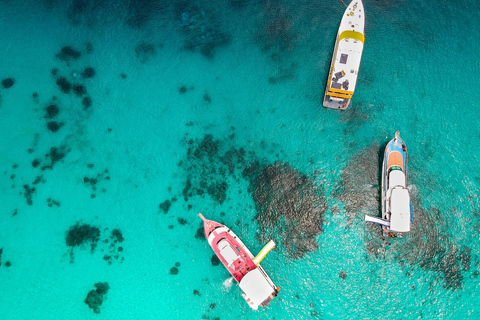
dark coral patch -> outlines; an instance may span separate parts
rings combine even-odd
[[[179,269],[176,267],[172,267],[170,270],[170,274],[175,275],[177,275],[179,273]]]
[[[198,228],[195,235],[195,238],[198,239],[202,240],[206,240],[204,231],[204,227],[202,226]]]
[[[183,94],[187,92],[187,87],[185,86],[181,86],[179,89],[179,93]]]
[[[95,73],[95,69],[91,67],[86,67],[88,68],[85,68],[83,72],[81,74],[82,77],[85,78],[92,78],[94,77],[96,72]]]
[[[109,237],[115,241],[122,242],[124,241],[124,239],[123,235],[120,229],[113,229],[111,233],[111,237]]]
[[[26,200],[27,204],[31,206],[33,204],[33,200],[32,199],[33,195],[36,191],[36,189],[37,188],[33,187],[28,186],[30,185],[24,184],[24,196]]]
[[[168,213],[169,210],[172,204],[172,201],[168,200],[166,200],[160,204],[159,207],[160,210],[163,211],[164,214]]]
[[[12,78],[6,78],[1,81],[2,86],[6,89],[7,89],[13,86],[15,82],[16,81]]]
[[[214,266],[218,266],[220,263],[220,259],[216,256],[218,255],[213,254],[215,255],[212,255],[211,260],[212,265]]]
[[[92,99],[89,97],[87,96],[82,99],[83,110],[85,110],[89,109],[92,105]]]
[[[294,169],[288,163],[278,162],[264,168],[250,176],[250,189],[257,208],[257,214],[256,219],[260,226],[259,241],[264,242],[273,237],[279,237],[293,259],[299,258],[310,251],[314,251],[319,247],[314,238],[322,232],[323,217],[326,209],[326,204],[323,189],[315,184],[311,178]],[[255,172],[250,169],[250,173]]]
[[[345,280],[347,276],[347,273],[345,271],[341,271],[339,274],[339,277],[343,280]]]
[[[154,44],[152,44],[143,42],[139,44],[138,44],[135,49],[136,56],[140,61],[141,63],[145,63],[152,57],[156,54],[156,48]]]
[[[60,90],[65,93],[68,94],[70,93],[72,86],[70,82],[64,77],[59,77],[56,81],[56,83]]]
[[[45,112],[46,110],[46,118],[50,118],[50,119],[54,118],[58,115],[59,111],[59,109],[57,105],[52,103],[47,106]]]
[[[102,282],[104,283],[97,283],[95,284],[96,290],[92,290],[88,293],[86,298],[84,301],[92,310],[93,308],[94,313],[100,313],[100,307],[102,304],[105,298],[104,296],[108,293],[108,291],[110,288],[107,282]]]
[[[186,219],[182,218],[177,218],[178,223],[181,225],[186,225],[188,222]]]
[[[32,162],[32,167],[36,168],[37,167],[40,165],[40,161],[38,159],[34,159]]]
[[[205,93],[203,96],[203,100],[207,103],[211,103],[212,99],[211,101],[211,98],[208,93]]]
[[[65,123],[54,121],[50,121],[48,122],[47,123],[47,129],[52,132],[56,132],[65,125],[63,124]]]
[[[66,150],[65,146],[61,146],[59,147],[51,147],[49,153],[46,154],[45,157],[47,161],[47,164],[43,165],[40,170],[52,169],[56,163],[62,160],[66,155],[69,150]]]
[[[69,46],[66,46],[62,48],[60,52],[56,54],[56,57],[61,60],[64,61],[76,60],[80,58],[81,54],[81,52]]]
[[[87,94],[87,91],[85,86],[83,85],[76,84],[72,87],[74,94],[80,97]]]
[[[77,222],[74,226],[70,227],[66,234],[65,241],[67,246],[71,247],[73,249],[73,247],[90,245],[90,248],[93,253],[96,247],[100,237],[100,229],[97,227],[82,223]]]

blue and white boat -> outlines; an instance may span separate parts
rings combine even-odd
[[[386,146],[383,162],[382,171],[381,202],[382,200],[382,218],[365,215],[365,221],[382,225],[384,237],[402,237],[404,232],[410,232],[411,224],[413,220],[413,211],[407,186],[407,167],[408,157],[406,145],[400,137],[400,132],[396,130],[395,137]]]

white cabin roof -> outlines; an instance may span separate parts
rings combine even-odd
[[[403,187],[406,187],[406,180],[404,172],[400,170],[392,170],[389,174],[389,182],[388,189],[391,189],[399,185]]]
[[[224,258],[228,264],[230,266],[233,262],[239,258],[239,256],[231,246],[226,240],[223,240],[218,243],[218,247],[220,251],[220,253]]]
[[[274,289],[267,279],[261,271],[260,268],[256,268],[245,275],[240,282],[239,285],[241,289],[246,295],[245,299],[253,309],[257,310],[259,305],[267,299],[270,295],[274,293]]]
[[[390,219],[390,230],[398,232],[409,232],[410,230],[411,213],[410,210],[410,199],[408,189],[399,187],[393,189],[391,193],[390,204],[390,210],[391,214]]]

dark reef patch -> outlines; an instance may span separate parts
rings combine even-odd
[[[59,53],[56,54],[56,56],[59,60],[66,61],[76,60],[80,58],[81,56],[81,52],[69,46],[66,46],[62,48]]]
[[[199,52],[204,56],[208,58],[214,58],[215,48],[228,44],[230,41],[230,36],[222,30],[220,19],[210,10],[204,10],[196,5],[195,3],[188,1],[180,1],[174,3],[174,11],[175,17],[179,23],[179,28],[184,37],[184,47],[188,50]]]
[[[75,247],[84,247],[89,245],[92,253],[97,246],[97,244],[100,238],[100,228],[83,223],[77,222],[74,226],[70,227],[66,234],[65,241],[67,246],[71,247],[72,249]]]
[[[275,164],[264,167],[260,170],[252,169],[245,171],[250,181],[250,190],[253,190],[253,196],[257,209],[256,219],[260,227],[260,231],[257,235],[260,242],[265,242],[272,238],[281,239],[290,256],[294,259],[300,258],[305,254],[311,251],[315,251],[318,247],[315,237],[321,233],[326,204],[323,189],[315,184],[312,179],[291,167],[288,163],[276,162]]]
[[[14,85],[15,81],[15,79],[11,78],[6,78],[1,81],[2,86],[6,89],[10,88]]]
[[[121,243],[122,242],[124,241],[124,238],[122,233],[120,229],[113,229],[111,233],[110,239],[111,239],[116,243],[117,241]]]
[[[67,149],[65,145],[63,145],[59,147],[51,147],[49,153],[45,154],[45,163],[41,168],[41,170],[52,169],[54,168],[55,164],[63,159],[67,154],[70,150],[71,149]]]
[[[216,139],[210,134],[205,134],[203,138],[193,139],[185,138],[183,142],[187,150],[185,159],[179,162],[178,166],[184,170],[185,174],[181,192],[183,199],[187,202],[196,197],[209,198],[221,205],[228,201],[228,192],[236,185],[240,185],[247,181],[249,190],[255,203],[257,212],[256,219],[260,228],[257,232],[257,238],[261,243],[273,238],[280,241],[287,250],[289,255],[294,259],[302,257],[307,252],[316,250],[318,246],[314,238],[322,232],[323,215],[326,209],[326,203],[323,188],[315,184],[312,179],[291,167],[288,163],[278,162],[272,165],[267,163],[265,159],[259,160],[254,152],[248,152],[242,147],[236,148],[232,146],[236,134],[232,133],[225,139]],[[205,240],[201,224],[195,233],[195,238]],[[268,144],[262,143],[262,151],[273,153],[275,149],[270,151]]]
[[[264,11],[262,13],[265,21],[260,25],[256,35],[256,40],[263,51],[272,50],[275,52],[284,52],[292,50],[294,46],[297,37],[293,30],[295,24],[288,14],[286,13],[291,11],[287,9],[279,2],[269,2],[267,5],[263,6]]]
[[[52,206],[59,207],[61,206],[61,203],[58,201],[51,198],[48,198],[47,201],[47,205],[50,207],[54,207]]]
[[[31,187],[27,184],[24,184],[24,190],[23,194],[27,203],[27,204],[31,206],[33,203],[33,202],[32,198],[34,193],[36,193],[36,189],[35,187]]]
[[[347,273],[345,271],[341,271],[339,274],[339,277],[343,280],[345,280],[347,276]]]
[[[196,239],[198,239],[206,241],[204,230],[203,223],[201,223],[201,225],[197,230],[195,236]]]
[[[83,72],[81,74],[82,77],[85,78],[92,78],[94,77],[96,72],[95,73],[95,69],[91,67],[86,67],[88,68],[85,68]]]
[[[64,93],[69,94],[71,90],[72,86],[72,84],[64,77],[59,77],[56,81],[56,83],[60,90]]]
[[[52,103],[47,106],[45,110],[46,114],[46,116],[44,117],[51,119],[55,118],[59,113],[59,109],[57,105]]]
[[[92,310],[93,308],[94,313],[100,313],[100,307],[105,299],[106,299],[105,295],[107,294],[110,288],[108,283],[106,282],[102,282],[104,283],[97,283],[94,285],[96,288],[95,290],[91,290],[87,295],[86,299],[84,301]]]
[[[47,122],[47,129],[52,132],[56,132],[65,125],[64,124],[63,122],[52,121],[48,121],[50,122]]]
[[[75,84],[72,88],[73,91],[76,96],[81,97],[87,94],[87,91],[85,85]]]
[[[172,201],[167,199],[168,200],[166,200],[159,205],[159,209],[165,214],[167,214],[172,204]]]
[[[204,93],[203,98],[204,102],[209,103],[213,102],[212,101],[212,100],[209,94],[208,93]]]
[[[96,191],[97,191],[99,187],[98,186],[101,182],[110,180],[110,176],[108,174],[108,169],[105,169],[104,171],[93,176],[87,177],[89,176],[84,176],[83,181],[84,185],[90,188],[92,192],[91,194],[91,198],[95,198],[96,196]],[[106,193],[106,189],[107,188],[103,187],[99,189],[102,193]]]
[[[137,59],[142,63],[145,63],[153,57],[156,53],[156,46],[153,44],[142,42],[136,46],[135,51]]]
[[[220,264],[220,260],[215,253],[213,256],[212,254],[211,260],[211,264],[214,266],[218,266]]]
[[[3,248],[0,248],[0,267],[1,265],[1,260],[3,252]]]
[[[331,195],[345,204],[345,213],[348,217],[347,222],[349,226],[357,216],[361,215],[362,220],[365,213],[380,212],[379,201],[379,185],[381,161],[380,158],[380,146],[375,143],[358,154],[353,156],[349,164],[342,172],[340,184],[335,189]]]
[[[130,0],[126,1],[127,5],[128,13],[126,21],[126,24],[132,28],[136,28],[135,29],[144,27],[150,20],[167,8],[168,2],[164,1],[150,0],[136,1],[138,0]]]
[[[173,275],[177,275],[179,273],[179,269],[176,267],[172,267],[170,270],[170,274]]]
[[[88,96],[87,96],[83,98],[82,101],[83,110],[87,110],[88,109],[92,106],[92,99]]]
[[[190,197],[208,195],[215,201],[221,204],[227,199],[228,184],[225,179],[227,174],[235,178],[235,168],[242,169],[245,161],[245,150],[241,149],[220,150],[221,140],[215,140],[212,135],[206,134],[202,139],[185,141],[188,146],[187,157],[188,161],[182,162],[181,165],[187,172],[194,172],[194,174],[188,174],[182,194],[185,201],[188,201]]]

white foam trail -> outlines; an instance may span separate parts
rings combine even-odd
[[[223,282],[224,289],[229,290],[231,287],[233,283],[233,277],[231,277],[227,279]]]

